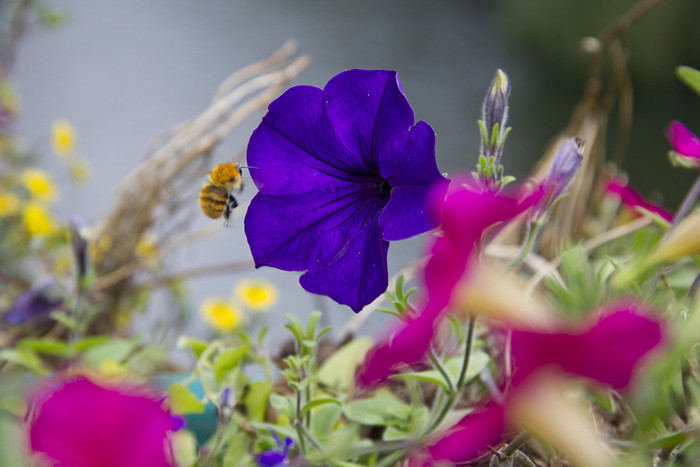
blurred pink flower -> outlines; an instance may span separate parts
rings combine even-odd
[[[606,188],[606,192],[619,197],[622,203],[634,211],[636,215],[641,216],[636,210],[637,207],[642,208],[652,213],[657,215],[668,222],[672,222],[673,218],[673,214],[665,208],[644,200],[640,194],[634,189],[626,185],[619,179],[614,177],[609,179]]]
[[[665,134],[672,146],[674,151],[683,156],[695,159],[700,160],[700,138],[689,130],[688,128],[678,121],[673,121],[666,127]]]
[[[357,379],[358,384],[365,387],[380,383],[404,365],[416,364],[425,354],[444,310],[450,303],[453,289],[468,273],[470,259],[479,248],[483,232],[492,225],[512,219],[538,202],[542,196],[542,189],[528,195],[516,192],[503,192],[483,191],[463,180],[453,180],[445,197],[434,197],[433,205],[440,221],[442,232],[436,236],[431,249],[431,255],[425,269],[426,301],[419,314],[408,321],[370,349],[363,364],[358,368]]]
[[[163,467],[175,465],[170,460],[171,448],[170,444],[171,418],[169,411],[163,407],[162,401],[142,388],[134,386],[104,387],[96,384],[84,376],[73,376],[45,387],[34,397],[32,413],[29,422],[29,433],[31,450],[42,453],[58,466],[73,467],[105,467],[142,466]]]
[[[488,452],[488,447],[496,447],[502,440],[507,430],[515,425],[510,412],[512,401],[518,398],[522,388],[526,387],[544,368],[571,376],[581,376],[621,390],[628,386],[640,360],[663,342],[663,331],[661,323],[639,311],[637,305],[619,306],[585,329],[563,330],[551,333],[516,330],[512,332],[513,378],[507,385],[503,402],[489,401],[466,416],[451,428],[439,435],[437,441],[415,455],[412,465],[428,465],[440,461],[456,463],[470,461]]]

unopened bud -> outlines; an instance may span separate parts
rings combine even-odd
[[[235,403],[235,395],[229,386],[225,386],[219,395],[219,399],[218,401],[219,405],[218,410],[218,420],[220,425],[227,425],[232,416]]]
[[[482,135],[482,144],[481,153],[487,157],[492,156],[496,157],[496,163],[500,159],[502,138],[506,128],[508,113],[508,99],[510,92],[510,83],[506,74],[499,68],[495,74],[485,98],[482,109],[482,114],[481,118],[487,134]]]
[[[540,218],[546,214],[549,210],[566,191],[581,167],[583,157],[582,155],[585,145],[585,141],[579,137],[566,139],[560,146],[555,156],[546,179],[543,184],[547,193],[540,206],[535,213],[535,218]]]

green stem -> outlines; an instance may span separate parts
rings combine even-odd
[[[506,271],[511,271],[521,264],[525,258],[530,252],[532,249],[543,224],[534,224],[534,229],[532,223],[528,222],[526,229],[525,237],[520,251],[518,255],[510,261],[506,267]]]
[[[304,438],[305,438],[304,434],[303,425],[301,414],[301,391],[297,390],[296,393],[296,422],[294,423],[297,433],[299,439],[299,443],[300,451],[302,455],[306,454],[306,446]]]
[[[474,332],[476,323],[476,317],[470,317],[469,325],[466,338],[466,345],[461,372],[457,384],[456,389],[448,392],[448,397],[445,403],[424,434],[427,435],[439,426],[456,402],[464,386],[466,374],[471,357]]]
[[[447,386],[447,392],[451,394],[455,391],[455,385],[451,377],[442,363],[438,357],[435,353],[434,349],[431,347],[428,352],[429,357],[431,361],[435,367],[441,375],[445,381]]]
[[[465,352],[461,369],[459,377],[456,385],[457,391],[461,391],[465,384],[465,379],[468,367],[470,362],[472,351],[474,333],[476,325],[476,315],[470,315],[467,332]]]

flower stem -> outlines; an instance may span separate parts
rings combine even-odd
[[[303,422],[301,416],[301,392],[297,388],[296,393],[296,422],[294,423],[297,433],[299,440],[299,444],[301,453],[303,456],[306,452],[305,436],[304,435]]]
[[[672,223],[663,238],[667,238],[680,222],[689,212],[697,200],[700,195],[700,174],[687,194],[673,219]]]
[[[527,255],[529,254],[533,247],[543,224],[538,223],[534,225],[529,221],[526,228],[525,238],[520,251],[518,255],[510,261],[506,267],[506,271],[511,271],[521,264]]]
[[[428,353],[430,360],[441,375],[445,381],[447,387],[446,389],[449,394],[455,391],[455,385],[451,377],[442,363],[438,357],[435,353],[434,349],[431,347]]]
[[[456,388],[448,392],[448,397],[437,416],[434,419],[427,430],[425,431],[424,435],[428,434],[438,427],[453,407],[457,400],[464,386],[466,374],[471,357],[474,332],[476,323],[476,317],[470,317],[466,339],[466,346],[462,367]]]

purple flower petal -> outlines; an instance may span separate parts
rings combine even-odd
[[[11,325],[16,325],[21,324],[35,317],[49,313],[51,311],[62,308],[63,300],[51,297],[49,293],[54,286],[53,282],[43,284],[20,295],[16,300],[12,307],[4,312],[2,316],[3,321]]]
[[[326,100],[325,108],[330,122],[338,138],[352,159],[359,157],[361,161],[358,165],[377,170],[383,164],[379,159],[379,149],[386,146],[389,140],[394,138],[397,130],[406,130],[414,124],[414,115],[406,97],[400,88],[397,71],[383,70],[360,70],[356,69],[342,72],[330,80],[324,89]]]
[[[505,413],[503,405],[493,402],[489,402],[467,415],[440,437],[438,441],[413,457],[409,465],[413,467],[434,465],[440,462],[447,462],[455,464],[471,461],[488,452],[489,447],[496,448],[503,438],[506,428]]]
[[[515,369],[514,376],[514,384],[524,380],[537,369],[548,366],[555,366],[567,373],[585,377],[619,389],[626,387],[629,383],[640,359],[662,342],[663,336],[662,327],[658,321],[640,314],[632,307],[617,310],[603,317],[594,325],[587,330],[576,332],[546,333],[523,331],[514,331],[512,337],[512,350]]]
[[[65,380],[48,388],[36,398],[37,403],[29,429],[30,442],[32,450],[44,453],[59,465],[75,467],[91,467],[95,466],[118,467],[129,465],[172,466],[168,458],[171,424],[171,416],[158,400],[133,387],[125,387],[109,389],[95,384],[82,375]]]
[[[359,311],[385,290],[388,280],[386,264],[387,241],[406,238],[433,228],[435,224],[427,213],[425,199],[432,183],[443,179],[435,163],[433,130],[423,122],[413,126],[413,113],[393,71],[350,70],[333,78],[323,90],[306,86],[293,87],[269,106],[269,111],[251,137],[248,147],[248,162],[253,180],[260,191],[249,207],[245,222],[246,235],[257,267],[265,265],[287,270],[309,271],[300,280],[307,290],[324,294]]]
[[[366,220],[362,220],[362,230],[350,241],[343,248],[338,258],[334,261],[318,268],[309,270],[301,276],[300,283],[304,289],[310,292],[327,296],[339,303],[350,306],[355,312],[359,312],[362,308],[384,292],[388,285],[387,253],[389,244],[381,238],[377,216],[370,218],[368,212]],[[345,251],[352,252],[344,255]]]
[[[672,121],[667,127],[665,133],[667,138],[671,144],[674,151],[686,157],[700,160],[700,138],[691,131],[679,121]]]

